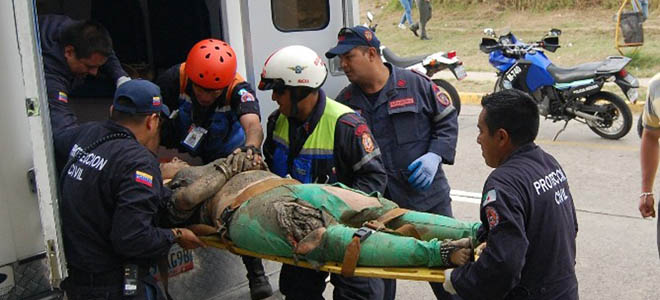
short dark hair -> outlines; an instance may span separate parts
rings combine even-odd
[[[363,53],[364,53],[368,52],[369,48],[374,48],[376,51],[377,55],[381,56],[381,52],[380,48],[373,47],[361,45],[354,47],[358,49]]]
[[[518,146],[534,141],[538,133],[539,125],[539,116],[537,104],[529,95],[521,91],[510,89],[512,90],[504,90],[487,95],[482,98],[481,104],[485,112],[485,122],[491,135],[500,128],[506,130],[511,138],[512,144]]]
[[[71,45],[75,50],[76,58],[89,58],[92,54],[97,53],[106,57],[110,56],[112,53],[112,40],[109,33],[100,23],[89,20],[79,21],[65,28],[60,35],[60,40],[63,46]]]
[[[145,118],[151,114],[133,114],[120,111],[113,109],[111,114],[110,119],[120,124],[138,124],[144,121]],[[115,101],[123,106],[131,107],[135,105],[131,99],[122,96]]]

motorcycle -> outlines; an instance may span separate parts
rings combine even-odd
[[[419,73],[426,74],[430,79],[435,74],[443,70],[448,69],[452,72],[457,80],[461,80],[468,77],[462,62],[457,58],[456,51],[444,52],[437,52],[430,54],[408,57],[398,57],[392,50],[381,44],[381,56],[384,62],[388,62],[398,67],[417,71]],[[452,84],[445,80],[441,79],[431,79],[436,85],[446,92],[450,99],[458,114],[460,114],[461,104],[460,97],[457,91]],[[363,24],[375,33],[378,24],[373,23],[374,16],[371,12],[367,12],[368,24]]]
[[[518,89],[531,95],[538,105],[540,115],[555,122],[565,121],[564,127],[555,135],[555,140],[565,129],[569,121],[573,119],[587,125],[593,132],[606,139],[619,139],[627,134],[632,126],[632,113],[624,100],[616,94],[602,90],[604,83],[613,81],[618,85],[629,100],[634,103],[638,96],[639,81],[624,68],[632,59],[621,56],[609,56],[604,60],[582,64],[568,68],[564,68],[554,65],[546,56],[543,50],[554,52],[560,47],[559,40],[560,30],[552,29],[539,42],[525,43],[518,39],[510,32],[497,36],[493,29],[487,28],[480,44],[480,50],[489,55],[489,63],[497,69],[498,77],[495,86],[495,91],[503,89]]]

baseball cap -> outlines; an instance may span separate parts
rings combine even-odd
[[[338,42],[336,46],[325,53],[326,58],[332,58],[338,55],[341,55],[348,52],[358,46],[364,46],[373,47],[379,49],[380,47],[380,42],[373,32],[368,28],[364,26],[355,26],[353,27],[346,27],[341,29],[338,34]]]
[[[131,114],[139,114],[162,113],[166,116],[169,116],[170,112],[169,108],[164,103],[163,105],[159,86],[147,80],[139,79],[133,79],[122,84],[116,89],[114,97],[113,110]],[[122,96],[132,101],[129,105],[123,104],[118,101]]]

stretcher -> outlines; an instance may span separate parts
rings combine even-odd
[[[363,267],[357,266],[353,275],[360,277],[367,277],[393,279],[411,280],[433,282],[444,282],[444,268],[414,267]],[[199,238],[210,247],[226,250],[238,255],[245,255],[278,262],[295,266],[318,270],[337,274],[341,274],[342,264],[335,262],[328,262],[319,267],[304,261],[297,261],[289,257],[274,256],[261,254],[236,247],[225,243],[216,235],[204,236]]]

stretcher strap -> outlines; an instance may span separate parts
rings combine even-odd
[[[380,217],[375,220],[368,221],[363,225],[377,231],[386,231],[386,224],[396,218],[401,216],[409,211],[409,210],[397,207],[380,216]]]
[[[257,196],[274,188],[285,185],[300,184],[300,182],[294,179],[286,178],[271,178],[251,186],[246,189],[240,194],[236,198],[232,204],[230,205],[230,209],[233,210],[237,209],[243,203],[249,199],[253,197]]]
[[[342,265],[341,272],[342,276],[349,277],[353,276],[355,272],[357,265],[360,253],[361,248],[360,241],[360,237],[354,236],[351,241],[347,247],[344,255],[344,259]]]

